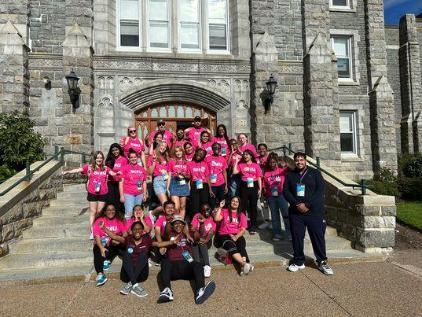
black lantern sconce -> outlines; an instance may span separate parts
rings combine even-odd
[[[70,73],[64,77],[67,79],[68,91],[73,108],[74,113],[76,109],[79,108],[80,104],[80,95],[81,91],[79,87],[78,86],[78,82],[80,78],[76,76],[75,71],[74,73],[73,68]]]
[[[268,111],[269,111],[273,102],[273,96],[277,87],[277,81],[274,77],[273,74],[271,74],[268,81],[266,83],[266,97],[264,100],[265,115]]]

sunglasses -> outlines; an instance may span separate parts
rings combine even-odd
[[[157,125],[159,126],[165,126],[165,123],[161,123],[159,124]]]
[[[136,133],[136,130],[129,130],[129,133]]]

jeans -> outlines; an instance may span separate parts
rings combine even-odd
[[[267,202],[271,212],[272,225],[273,235],[281,235],[281,225],[280,212],[282,214],[285,230],[288,235],[290,232],[288,216],[288,204],[286,200],[282,194],[278,196],[271,196],[267,198]]]
[[[171,261],[167,258],[164,258],[161,262],[161,272],[160,270],[161,285],[163,289],[167,287],[171,288],[171,281],[178,280],[189,280],[193,281],[195,293],[197,293],[199,289],[205,286],[204,272],[202,264],[198,262],[194,261],[190,263],[185,260],[175,261]]]
[[[231,195],[231,197],[240,196],[240,183],[241,179],[240,174],[234,174],[229,177],[229,181],[230,185],[229,191]]]
[[[126,283],[131,282],[133,285],[137,283],[146,281],[149,274],[148,255],[145,253],[140,254],[138,259],[134,264],[130,254],[126,251],[123,256],[123,261],[121,270],[120,275],[120,279]]]
[[[125,206],[125,218],[128,219],[132,217],[132,214],[134,206],[140,204],[138,205],[142,204],[144,195],[143,193],[141,194],[135,196],[135,195],[124,194],[125,200],[124,204]]]

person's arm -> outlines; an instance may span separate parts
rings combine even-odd
[[[201,239],[200,238],[200,243],[206,245],[212,238],[214,234],[214,231],[210,230],[205,238]]]
[[[245,228],[240,228],[239,232],[235,235],[231,235],[233,240],[236,241],[238,241],[236,240],[243,236],[246,230]]]
[[[177,239],[173,239],[175,240],[163,241],[154,241],[153,244],[154,247],[157,247],[161,249],[162,248],[166,248],[170,246],[175,245],[177,243]]]
[[[145,231],[149,233],[151,230],[150,226],[146,223],[145,219],[146,215],[142,215],[144,216],[139,219],[139,220],[142,224],[144,228],[144,232]]]
[[[149,168],[147,169],[149,174],[152,175],[156,165],[156,159],[154,158],[153,157],[151,166],[147,167]]]
[[[304,200],[305,206],[309,209],[311,209],[313,205],[317,208],[320,208],[320,206],[323,206],[324,202],[325,182],[321,174],[318,170],[314,170],[314,175],[311,175],[316,178],[315,179],[316,188],[314,192],[311,196],[306,195],[307,193],[305,188],[305,195]],[[312,176],[310,175],[307,177]]]
[[[233,167],[233,171],[232,174],[239,174],[239,170],[238,166],[239,160],[236,156],[235,162]]]
[[[149,198],[148,194],[147,187],[146,179],[144,179],[142,183],[143,190],[144,196],[144,201],[145,201]]]
[[[215,221],[218,222],[222,220],[223,218],[221,214],[222,209],[224,206],[225,202],[223,199],[220,203],[220,205],[216,208],[214,218]]]
[[[160,226],[156,226],[155,229],[155,237],[158,242],[164,241],[163,240],[161,234],[161,230]]]
[[[79,173],[83,172],[83,168],[81,166],[80,168],[76,168],[71,170],[64,171],[63,170],[62,175],[70,174]]]
[[[106,227],[102,227],[100,226],[103,231],[113,240],[115,240],[121,243],[124,243],[125,241],[125,239],[123,237],[116,234],[112,231],[111,231]]]
[[[291,206],[295,206],[299,204],[301,202],[300,201],[296,199],[295,194],[292,193],[291,188],[292,184],[290,183],[294,182],[293,178],[294,174],[290,174],[286,176],[285,181],[283,185],[283,194],[285,198],[290,205]]]
[[[119,181],[119,186],[120,202],[123,203],[125,202],[125,200],[123,188],[124,184],[123,186],[124,179],[121,179],[120,183]]]
[[[223,171],[223,175],[225,184],[224,193],[227,194],[228,192],[228,184],[227,173],[227,169],[224,169]]]
[[[99,235],[95,235],[95,240],[96,244],[100,250],[102,256],[105,257],[106,257],[106,252],[109,250],[105,248],[102,244],[101,239]]]
[[[258,197],[261,197],[262,189],[262,178],[260,177],[259,176],[257,180],[258,182]]]

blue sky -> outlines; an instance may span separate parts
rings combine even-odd
[[[397,25],[401,16],[407,13],[412,13],[417,15],[422,12],[422,0],[384,0],[385,19],[385,23],[391,25]]]

